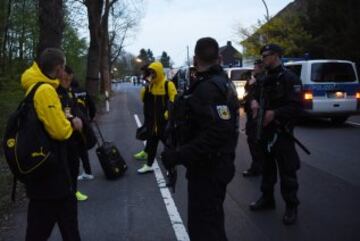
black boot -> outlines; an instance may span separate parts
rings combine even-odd
[[[283,223],[286,225],[291,225],[295,223],[297,219],[297,207],[286,207],[286,208],[283,218]]]
[[[275,209],[275,202],[273,197],[266,197],[262,196],[260,199],[255,202],[252,202],[249,207],[250,207],[250,210],[255,211],[264,210],[268,210]]]

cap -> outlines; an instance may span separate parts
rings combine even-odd
[[[266,51],[271,51],[277,53],[282,54],[283,50],[279,45],[275,44],[268,44],[264,46],[263,46],[260,51],[260,55],[261,54]]]

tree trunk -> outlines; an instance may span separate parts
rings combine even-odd
[[[101,45],[101,14],[103,6],[103,0],[86,0],[85,4],[87,8],[89,25],[90,37],[90,44],[88,53],[87,64],[86,87],[88,93],[92,96],[96,96],[98,93],[100,66],[100,59],[101,55],[100,51]]]
[[[2,25],[0,29],[0,31],[3,35],[2,34],[0,43],[1,41],[0,59],[1,73],[4,73],[6,68],[6,46],[8,37],[9,23],[11,13],[12,5],[12,0],[8,0],[6,8],[7,9],[6,13],[4,10],[3,15],[4,13],[3,19],[1,19]],[[3,5],[4,3],[4,5],[2,9],[5,9],[5,1],[0,4]]]
[[[101,27],[102,29],[101,53],[100,71],[101,75],[101,91],[103,94],[106,90],[110,94],[111,86],[110,74],[110,70],[109,55],[110,57],[109,40],[108,22],[110,6],[109,0],[105,0],[105,9],[104,14],[102,17]]]
[[[52,47],[57,48],[61,48],[61,44],[65,25],[64,22],[64,17],[63,0],[39,0],[39,24],[40,28],[38,49],[37,51],[38,57],[42,51],[47,48]]]

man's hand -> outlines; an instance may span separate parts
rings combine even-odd
[[[83,123],[81,119],[77,117],[73,118],[71,122],[72,122],[72,125],[75,130],[80,131],[81,131],[83,127]]]
[[[275,114],[273,110],[267,110],[265,113],[263,124],[264,127],[265,125],[265,127],[271,122],[274,120]]]
[[[179,154],[174,150],[167,149],[161,153],[161,159],[164,166],[167,170],[168,170],[180,164],[179,161]]]
[[[250,107],[252,111],[252,116],[254,120],[257,116],[258,112],[258,111],[260,107],[260,106],[257,100],[252,100],[251,103]]]

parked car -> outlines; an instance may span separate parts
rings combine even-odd
[[[359,114],[360,112],[360,86],[358,74],[356,68],[355,63],[343,60],[309,60],[307,61],[298,61],[285,63],[286,68],[290,69],[299,76],[302,82],[303,92],[303,102],[306,112],[311,116],[330,118],[334,124],[340,124],[345,122],[349,116]]]
[[[234,67],[230,68],[225,68],[225,70],[228,75],[229,79],[233,81],[234,85],[235,85],[239,100],[242,101],[244,97],[245,93],[245,85],[247,80],[251,78],[251,76],[253,69],[252,67]]]

